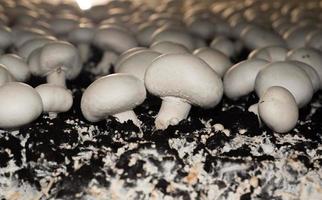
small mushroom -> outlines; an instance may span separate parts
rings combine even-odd
[[[152,62],[145,75],[145,84],[148,91],[153,95],[161,97],[162,101],[162,104],[158,114],[155,120],[156,129],[165,129],[170,125],[176,125],[182,120],[187,118],[192,105],[194,105],[206,108],[210,108],[216,106],[221,100],[223,93],[223,85],[221,80],[215,71],[202,60],[196,56],[189,54],[167,54],[160,56]]]
[[[69,43],[65,42],[58,41],[56,42],[52,42],[45,45],[41,50],[39,57],[39,61],[41,69],[43,73],[42,75],[47,77],[47,82],[61,86],[66,87],[66,79],[73,79],[78,76],[81,71],[82,67],[79,55],[77,50],[74,46]]]
[[[256,78],[255,83],[255,90],[258,96],[261,98],[267,90],[269,88],[273,86],[279,86],[283,87],[291,92],[300,108],[306,105],[311,99],[313,95],[313,88],[312,83],[310,78],[303,69],[294,64],[287,61],[281,61],[275,62],[269,64],[263,69],[259,72]]]
[[[124,52],[119,56],[118,57],[115,62],[114,66],[114,70],[117,71],[118,68],[120,63],[122,63],[125,59],[133,54],[142,50],[147,50],[147,48],[143,47],[136,47],[132,48]]]
[[[5,66],[1,64],[0,65],[0,86],[4,85],[5,83],[15,81],[14,77],[12,75],[6,67],[7,66]]]
[[[223,76],[228,69],[232,66],[232,64],[228,56],[218,50],[213,49],[208,47],[202,47],[204,48],[196,49],[193,53],[194,55],[198,57],[204,61],[221,77],[223,77]]]
[[[266,125],[274,131],[280,133],[284,133],[289,131],[293,129],[297,122],[299,116],[299,112],[296,101],[294,97],[291,92],[286,89],[278,86],[274,86],[267,89],[260,99],[258,105],[258,111],[260,117]]]
[[[81,101],[81,109],[84,116],[88,121],[95,122],[105,119],[109,116],[114,116],[118,121],[122,123],[127,121],[132,120],[134,124],[140,127],[140,123],[136,115],[133,110],[137,106],[141,104],[145,100],[146,96],[146,91],[143,82],[135,77],[131,75],[125,74],[115,74],[101,77],[95,81],[87,88],[83,94]]]
[[[0,64],[4,65],[17,81],[22,82],[24,82],[29,79],[30,75],[30,72],[27,63],[20,57],[14,54],[5,54],[1,56],[0,57]]]
[[[264,69],[269,62],[265,60],[259,59],[249,59],[236,64],[229,69],[225,74],[223,79],[224,87],[224,92],[227,97],[231,99],[236,100],[241,97],[246,95],[255,90],[255,81],[256,77],[261,70]]]
[[[161,54],[155,51],[149,50],[141,50],[129,56],[121,62],[116,70],[117,73],[123,73],[130,74],[134,76],[143,81],[144,81],[145,72],[152,62],[156,58],[161,55]]]
[[[59,86],[51,84],[43,84],[38,86],[35,89],[39,94],[41,98],[43,106],[43,112],[48,113],[50,118],[54,118],[58,115],[56,114],[63,112],[67,112],[72,106],[73,102],[73,98],[70,90],[67,90],[66,88]]]
[[[151,49],[162,54],[177,53],[189,53],[189,50],[184,46],[180,44],[168,41],[160,41],[162,42],[157,42],[152,44],[150,47],[150,49]]]
[[[266,60],[270,62],[283,61],[285,60],[288,52],[288,49],[282,46],[268,46],[266,47],[265,47],[253,50],[249,55],[248,58],[251,59],[255,58],[260,59]]]
[[[5,84],[0,87],[0,127],[5,129],[16,128],[27,124],[38,118],[42,112],[43,107],[42,102],[40,96],[35,89],[28,85],[23,83],[17,82],[10,82]]]
[[[238,51],[236,50],[238,50],[235,46],[234,42],[233,42],[227,38],[223,36],[217,36],[211,41],[210,46],[213,50],[214,49],[218,50],[226,55],[231,58],[231,57],[235,56]]]
[[[4,53],[4,52],[12,43],[13,42],[11,33],[11,29],[9,27],[2,25],[0,27],[0,55]]]
[[[25,59],[29,59],[28,58],[33,51],[44,46],[44,45],[48,43],[57,40],[53,37],[49,36],[39,36],[24,43],[18,50],[18,55]]]

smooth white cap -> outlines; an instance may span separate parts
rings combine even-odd
[[[30,75],[30,72],[27,64],[22,58],[17,55],[13,54],[5,54],[1,56],[0,57],[0,64],[4,65],[17,81],[23,82],[29,79]]]
[[[129,56],[135,53],[143,50],[147,50],[147,48],[143,47],[135,47],[133,48],[132,48],[124,52],[119,56],[118,57],[116,61],[115,60],[114,69],[116,72],[118,68],[120,63],[124,60]]]
[[[299,115],[298,108],[295,99],[291,93],[286,89],[282,87],[276,86],[268,88],[261,98],[258,104],[258,111],[260,117],[266,125],[274,131],[280,133],[284,133],[289,131],[293,129],[296,125]]]
[[[177,53],[189,53],[189,50],[184,46],[178,43],[176,43],[168,41],[161,41],[159,42],[154,43],[150,46],[150,50],[151,49],[162,54]]]
[[[40,36],[26,42],[18,49],[18,53],[22,58],[27,59],[33,51],[44,46],[44,45],[48,43],[57,40],[53,37],[49,36]]]
[[[26,84],[18,82],[10,82],[5,84],[0,87],[0,128],[15,128],[29,123],[38,118],[42,112],[43,108],[41,98],[37,91],[30,86]]]
[[[255,49],[249,54],[248,58],[251,59],[253,58],[262,59],[266,60],[270,62],[283,61],[285,60],[288,52],[288,50],[286,47],[280,46],[268,46],[266,47]]]
[[[5,83],[14,81],[15,80],[14,78],[7,68],[7,67],[1,64],[0,65],[0,86],[4,85]]]
[[[142,103],[146,97],[146,91],[143,82],[135,77],[131,75],[125,74],[113,74],[98,79],[94,82],[87,88],[83,94],[81,101],[81,109],[84,116],[88,121],[95,122],[105,119],[109,116],[112,115],[131,110]]]

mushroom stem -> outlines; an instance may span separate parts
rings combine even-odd
[[[134,124],[139,127],[141,126],[141,124],[133,110],[128,110],[130,111],[127,111],[115,114],[112,116],[114,117],[121,123],[127,122],[128,120],[132,120],[133,124]]]
[[[60,67],[58,68],[49,74],[47,76],[47,83],[50,83],[56,85],[61,86],[65,88],[66,88],[65,72],[60,68],[62,67]]]
[[[90,48],[88,44],[82,43],[83,44],[78,44],[78,46],[77,46],[80,56],[82,63],[86,62],[89,58],[90,54]]]
[[[160,129],[162,130],[166,129],[169,125],[177,125],[181,120],[186,119],[188,115],[191,108],[191,106],[189,103],[185,102],[180,98],[174,97],[163,97],[162,100],[162,104],[158,114],[156,118],[155,123],[156,129]]]
[[[114,65],[118,57],[118,55],[117,54],[111,51],[105,51],[103,55],[102,59],[99,63],[96,68],[95,73],[99,74],[103,73],[104,74],[108,74],[113,63]]]

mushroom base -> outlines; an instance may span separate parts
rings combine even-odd
[[[139,127],[141,126],[141,124],[133,110],[128,110],[130,111],[127,111],[115,114],[112,116],[114,117],[121,123],[128,122],[126,121],[131,120],[133,123],[134,124]]]
[[[181,99],[176,97],[165,97],[163,98],[162,99],[162,104],[158,114],[156,118],[155,123],[156,129],[160,129],[162,130],[166,129],[169,125],[177,125],[181,120],[186,119],[190,111],[191,107],[190,103],[185,102]]]
[[[65,73],[61,68],[60,66],[59,68],[58,68],[49,74],[47,75],[46,80],[47,78],[47,83],[53,84],[58,86],[62,86],[62,87],[66,88],[66,80]]]

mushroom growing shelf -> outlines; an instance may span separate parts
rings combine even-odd
[[[37,120],[17,131],[1,131],[0,138],[0,198],[5,199],[185,199],[239,199],[243,200],[252,199],[312,199],[317,200],[322,198],[322,175],[321,171],[322,159],[322,92],[316,93],[310,104],[300,110],[300,119],[295,129],[286,134],[278,134],[265,127],[259,127],[257,116],[247,111],[248,107],[258,101],[257,96],[253,93],[237,101],[232,101],[224,97],[220,104],[213,109],[205,110],[193,107],[188,118],[176,126],[171,126],[163,131],[154,131],[154,118],[161,104],[161,99],[149,95],[142,105],[138,106],[135,111],[142,122],[142,133],[131,121],[121,124],[112,118],[98,123],[90,123],[84,119],[80,109],[81,94],[96,77],[88,70],[84,70],[77,79],[67,83],[67,87],[73,91],[74,103],[72,109],[68,112],[59,114],[57,118],[51,119],[45,113]],[[29,83],[34,87],[46,81],[33,77]],[[89,70],[99,58],[94,57],[87,65]]]

